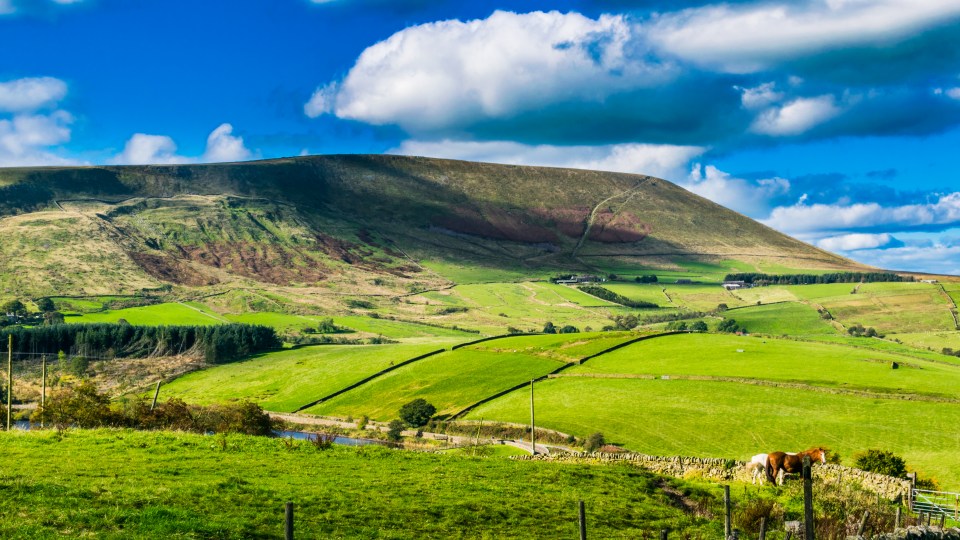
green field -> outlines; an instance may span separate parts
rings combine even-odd
[[[724,318],[733,319],[751,333],[759,333],[775,335],[786,335],[801,336],[815,334],[836,334],[837,330],[827,321],[823,320],[815,309],[807,305],[794,302],[782,303],[743,307],[728,311],[723,313]]]
[[[469,348],[476,350],[519,353],[550,358],[565,362],[573,362],[642,335],[635,332],[594,332],[592,333],[566,334],[553,334],[530,336],[521,336],[487,341],[473,345]]]
[[[441,347],[431,344],[414,345],[349,345],[343,346],[329,345],[315,346],[264,354],[242,362],[209,368],[183,376],[162,387],[163,398],[179,398],[191,403],[206,404],[238,399],[251,399],[268,410],[285,412],[291,411],[354,383],[394,364]]]
[[[853,389],[871,392],[919,395],[953,399],[960,384],[960,368],[916,359],[907,362],[902,357],[859,348],[777,339],[727,335],[693,334],[664,336],[640,342],[598,357],[564,372],[572,374],[633,374],[727,377],[784,382],[840,389]],[[899,369],[891,369],[892,362],[899,362]]]
[[[710,539],[722,531],[722,521],[695,517],[672,505],[664,488],[687,493],[717,510],[718,487],[660,478],[631,466],[565,465],[390,450],[380,447],[336,447],[320,452],[306,442],[243,436],[219,436],[115,430],[69,431],[62,436],[53,431],[0,433],[0,453],[3,457],[0,487],[8,502],[0,510],[0,536],[5,538],[42,539],[85,537],[120,539],[193,538],[283,538],[284,502],[294,501],[296,538],[435,538],[576,537],[578,500],[585,500],[591,535],[602,538],[650,536],[665,527]]]
[[[165,303],[154,305],[72,315],[66,316],[66,323],[114,323],[122,319],[133,325],[204,325],[221,324],[228,321],[199,309],[179,303]]]
[[[946,489],[960,488],[960,465],[955,456],[960,443],[960,404],[867,398],[786,388],[766,387],[729,382],[561,377],[536,384],[537,424],[580,435],[602,430],[607,440],[651,454],[723,457],[746,459],[753,454],[778,450],[795,451],[819,444],[840,452],[848,464],[854,452],[877,447],[902,455],[910,466],[938,479]],[[515,392],[475,409],[466,418],[525,423],[529,421],[529,392]]]
[[[499,353],[466,347],[454,351],[440,354],[400,368],[346,393],[304,411],[311,414],[358,417],[366,414],[372,419],[385,421],[397,418],[397,412],[402,405],[414,399],[423,398],[435,406],[439,415],[452,414],[480,400],[506,389],[546,374],[563,364],[558,361],[521,353]]]

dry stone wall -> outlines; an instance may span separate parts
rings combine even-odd
[[[579,463],[631,463],[659,474],[682,478],[701,478],[720,482],[731,481],[752,482],[752,475],[746,468],[746,462],[726,459],[676,456],[656,456],[634,453],[561,453],[552,455],[517,456],[513,459]],[[813,476],[815,480],[830,483],[855,482],[864,488],[889,500],[904,499],[908,496],[910,489],[910,481],[833,464],[816,464],[813,468]]]

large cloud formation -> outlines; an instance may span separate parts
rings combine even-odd
[[[839,135],[936,133],[960,123],[960,101],[954,98],[960,65],[960,5],[953,1],[909,2],[905,0],[813,0],[793,3],[749,3],[698,7],[640,18],[606,14],[593,19],[577,13],[537,12],[522,14],[500,11],[476,21],[449,20],[409,27],[365,49],[344,79],[324,82],[303,109],[309,117],[326,114],[376,125],[395,125],[418,138],[439,140],[472,137],[487,140],[513,140],[531,144],[604,144],[627,143],[732,145],[766,140],[833,137]]]

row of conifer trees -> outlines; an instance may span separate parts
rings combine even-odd
[[[256,353],[278,348],[283,344],[273,328],[259,325],[233,324],[206,326],[134,326],[126,324],[58,324],[48,326],[26,327],[13,327],[0,329],[0,346],[6,346],[9,334],[13,336],[14,352],[20,354],[42,354],[55,355],[59,352],[96,358],[110,358],[114,357],[139,358],[156,356],[185,355],[201,356],[209,363],[217,364],[230,362]]]

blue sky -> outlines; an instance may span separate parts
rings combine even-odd
[[[960,0],[667,1],[663,0],[472,1],[388,0],[204,0],[0,0],[0,166],[32,165],[217,162],[321,153],[396,153],[511,163],[592,168],[649,174],[665,178],[778,229],[825,248],[885,268],[960,274],[960,191],[954,163],[960,143]]]

